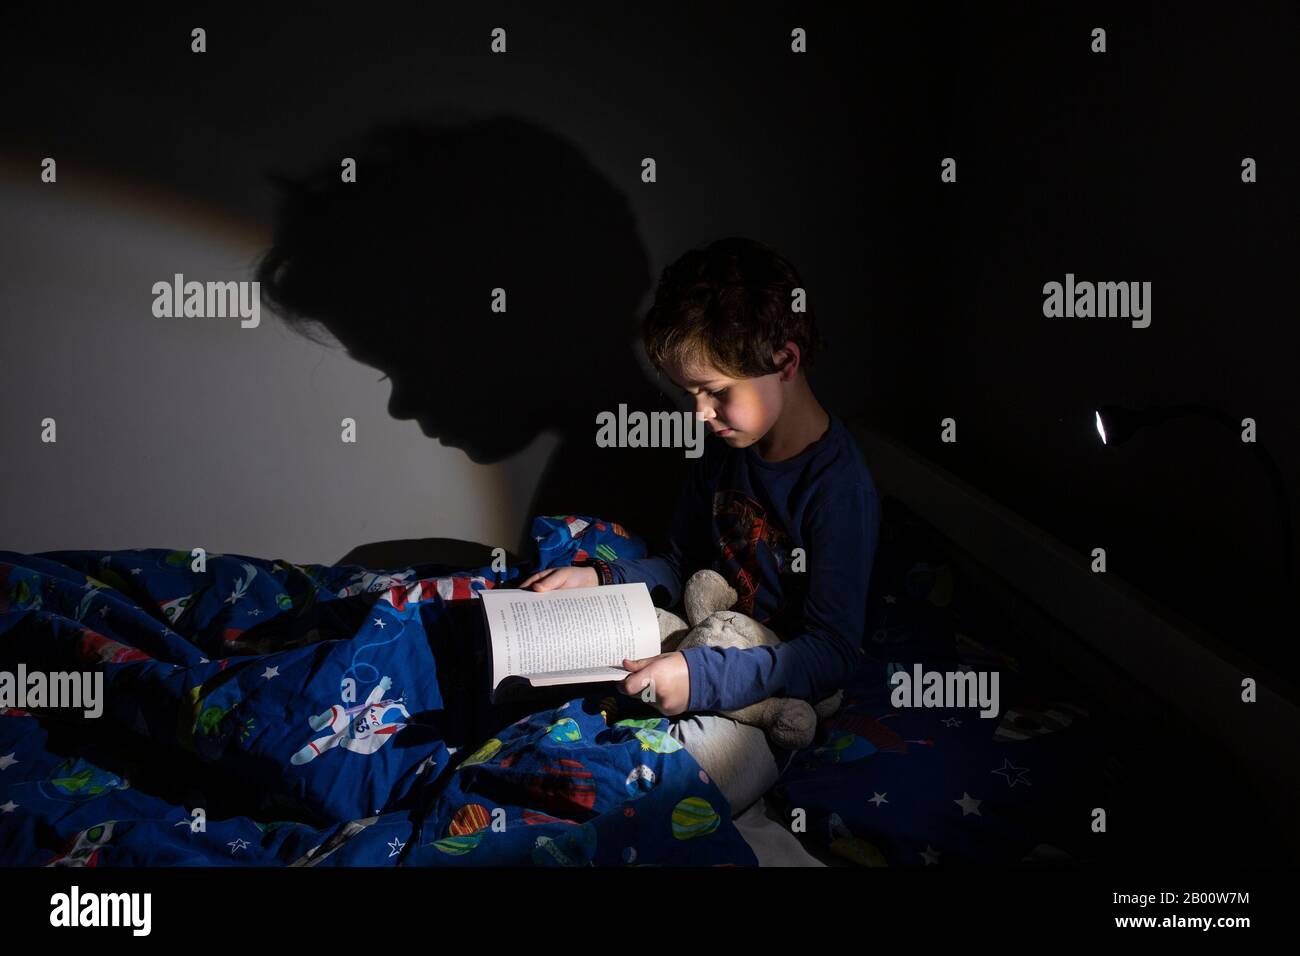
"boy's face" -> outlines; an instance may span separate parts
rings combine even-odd
[[[787,377],[782,371],[751,378],[732,378],[709,366],[694,365],[688,368],[675,367],[665,368],[665,374],[694,400],[696,410],[709,429],[733,447],[745,447],[754,444],[770,430],[781,414],[784,403],[783,378]]]

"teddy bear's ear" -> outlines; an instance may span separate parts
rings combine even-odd
[[[685,589],[684,605],[689,623],[694,627],[715,612],[729,609],[734,606],[739,596],[722,575],[710,569],[703,569],[696,572],[688,579]]]

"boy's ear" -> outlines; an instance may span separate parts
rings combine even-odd
[[[800,364],[800,352],[798,344],[790,339],[783,348],[774,353],[773,360],[779,366],[782,382],[792,379]]]

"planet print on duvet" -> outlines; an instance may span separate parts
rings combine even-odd
[[[495,737],[489,739],[472,754],[461,761],[459,768],[464,768],[489,761],[502,748],[502,741]]]
[[[433,846],[442,852],[451,855],[465,855],[478,846],[486,834],[487,830],[480,830],[473,833],[445,837],[434,842]]]
[[[716,830],[720,823],[720,817],[709,802],[702,797],[693,796],[682,799],[674,808],[671,817],[672,835],[679,840],[691,839],[709,834]]]
[[[48,799],[75,802],[87,801],[111,791],[128,789],[130,785],[126,779],[86,761],[78,756],[64,760],[55,768],[54,775],[47,781],[37,781],[36,786],[39,792]],[[46,788],[46,784],[56,792],[51,794]]]
[[[553,741],[559,743],[570,743],[582,740],[582,732],[577,722],[572,718],[565,717],[551,725],[547,728],[549,738]]]
[[[491,824],[489,810],[484,805],[476,803],[462,805],[454,815],[448,829],[450,836],[461,836],[475,833],[486,828]]]
[[[567,817],[576,812],[589,811],[594,807],[597,794],[593,773],[577,760],[559,759],[556,764],[544,766],[541,773],[528,773],[522,783],[522,791],[531,799],[533,808]]]

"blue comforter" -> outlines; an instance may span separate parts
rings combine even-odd
[[[427,565],[398,569],[305,565],[245,556],[160,550],[46,552],[32,556],[0,551],[0,794],[0,863],[30,865],[755,865],[755,857],[728,817],[726,799],[689,754],[665,732],[668,721],[603,685],[599,691],[502,722],[502,710],[488,704],[477,593],[535,569],[569,564],[591,553],[611,558],[644,556],[641,539],[595,517],[536,518],[539,559],[529,567],[458,569]],[[50,707],[57,674],[102,674],[102,714],[87,717],[83,708]]]

